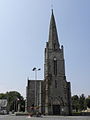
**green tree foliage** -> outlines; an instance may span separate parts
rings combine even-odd
[[[87,107],[86,106],[86,102],[84,94],[82,94],[79,99],[79,110],[81,111],[86,109]]]
[[[90,107],[90,97],[86,98],[86,104],[89,109]]]
[[[84,94],[79,95],[81,96],[76,95],[72,96],[72,110],[75,110],[76,112],[86,110],[88,106],[90,109],[90,98],[85,98]]]
[[[73,95],[75,96],[72,96],[72,109],[76,111],[77,113],[79,109],[79,97],[77,95]]]
[[[6,94],[2,93],[0,93],[0,99],[7,99],[7,98]]]
[[[21,96],[21,94],[19,92],[15,91],[11,91],[9,92],[4,93],[6,94],[2,93],[0,95],[0,99],[7,99],[8,101],[8,110],[10,111],[15,110],[13,111],[17,111],[18,105],[19,103],[20,105],[20,111],[24,111],[25,106],[25,102],[23,96]]]

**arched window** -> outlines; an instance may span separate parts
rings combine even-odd
[[[57,60],[58,59],[54,58],[54,75],[57,75]]]

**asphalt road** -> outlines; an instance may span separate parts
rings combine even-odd
[[[18,116],[4,115],[0,115],[0,120],[90,120],[90,115],[89,117],[85,116],[51,116],[37,117],[31,117],[31,118],[27,116]]]

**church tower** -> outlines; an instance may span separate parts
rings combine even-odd
[[[44,72],[44,80],[28,80],[28,81],[26,89],[27,90],[26,95],[27,96],[26,101],[26,107],[27,111],[32,113],[33,111],[33,114],[36,113],[36,108],[38,108],[37,111],[43,114],[52,115],[70,115],[71,113],[71,91],[70,82],[67,82],[65,74],[65,68],[64,53],[63,46],[61,46],[58,39],[58,35],[56,25],[54,14],[52,9],[51,21],[50,19],[49,37],[47,44],[46,42],[45,55]]]
[[[52,13],[50,22],[49,35],[49,39],[47,43],[46,42],[45,55],[44,74],[44,92],[45,102],[44,100],[45,106],[45,114],[49,114],[62,115],[70,115],[71,113],[71,97],[70,82],[67,82],[65,74],[65,68],[64,53],[63,46],[61,46],[58,39],[58,35],[56,25],[54,14],[52,9]]]

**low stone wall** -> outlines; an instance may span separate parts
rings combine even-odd
[[[82,112],[82,116],[90,116],[90,112]]]
[[[16,112],[15,115],[18,116],[26,116],[30,114],[23,112],[22,112]]]
[[[72,116],[90,116],[90,112],[81,112],[79,113],[72,113]]]

